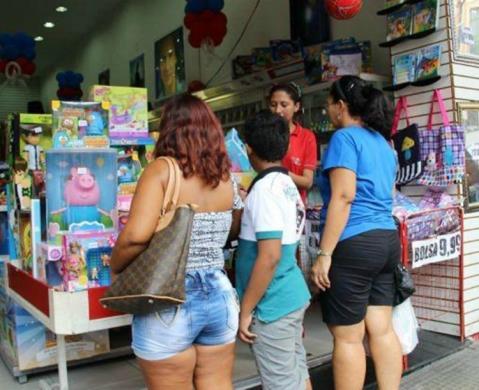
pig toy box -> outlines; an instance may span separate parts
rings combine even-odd
[[[126,143],[148,138],[148,119],[147,96],[147,89],[143,88],[122,87],[114,86],[93,86],[90,93],[90,98],[95,101],[100,102],[106,102],[110,104],[109,115],[109,134],[113,143],[117,141]]]
[[[52,101],[53,123],[53,148],[107,148],[109,145],[108,130],[108,114],[109,102],[68,102],[55,100]]]
[[[47,221],[48,243],[62,246],[61,234],[66,233],[71,233],[99,231],[115,231],[117,221],[117,184],[117,154],[115,149],[72,149],[56,150],[52,149],[46,153],[46,187]]]

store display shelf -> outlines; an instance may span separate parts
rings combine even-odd
[[[54,333],[64,335],[79,334],[116,327],[130,325],[132,316],[114,312],[104,308],[98,300],[103,296],[106,287],[92,288],[83,291],[73,292],[67,292],[57,291],[12,264],[7,263],[7,291],[14,301],[27,310]]]
[[[392,92],[401,90],[409,86],[421,87],[433,84],[440,80],[442,76],[437,76],[433,77],[413,82],[403,83],[394,85],[386,86],[382,89],[385,91],[392,91]]]
[[[414,40],[423,38],[432,34],[436,32],[436,28],[432,28],[425,31],[420,32],[406,36],[380,43],[379,44],[380,47],[386,48],[394,46],[408,40]]]
[[[147,138],[130,139],[116,138],[112,138],[110,141],[111,146],[120,146],[141,145],[152,145],[156,142],[151,138],[149,137]]]
[[[396,11],[405,6],[408,5],[414,4],[419,2],[423,0],[406,0],[406,1],[384,9],[377,12],[377,15],[386,15]]]
[[[332,85],[336,79],[325,81],[322,82],[306,86],[303,89],[303,95],[317,92],[329,89]],[[362,79],[368,82],[385,82],[391,80],[385,76],[372,73],[360,73],[358,76]]]
[[[15,361],[5,350],[3,346],[0,346],[0,358],[12,375],[21,384],[28,382],[28,376],[30,375],[48,372],[56,369],[56,365],[51,365],[25,370],[20,370]],[[96,362],[103,361],[107,359],[113,359],[121,357],[129,356],[133,354],[132,350],[130,346],[116,348],[108,352],[83,359],[79,359],[68,361],[68,367],[73,367]]]

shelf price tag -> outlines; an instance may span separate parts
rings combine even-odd
[[[412,268],[417,268],[429,264],[454,259],[460,255],[461,249],[461,232],[452,233],[438,236],[437,237],[425,240],[413,241],[411,245],[412,247],[412,254],[411,258],[412,264]]]

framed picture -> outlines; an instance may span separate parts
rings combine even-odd
[[[183,32],[183,28],[181,27],[155,42],[155,69],[156,99],[161,99],[185,91],[186,87],[185,74],[184,53]]]
[[[451,18],[452,22],[454,55],[457,59],[463,58],[463,59],[479,61],[479,0],[449,0],[449,4],[451,12]]]
[[[110,85],[110,70],[108,69],[105,70],[99,73],[98,78],[98,84],[101,85]]]
[[[307,46],[325,42],[330,40],[330,29],[329,16],[326,11],[324,3],[324,0],[290,0],[290,18],[291,40],[300,40],[303,46]]]
[[[130,77],[130,87],[138,87],[145,88],[145,69],[144,54],[142,54],[130,61],[129,65]]]
[[[479,208],[479,102],[473,103],[458,103],[458,112],[460,124],[464,127],[465,135],[466,165],[466,173],[465,178],[463,181],[464,185],[465,207],[467,211],[473,210],[477,211]]]

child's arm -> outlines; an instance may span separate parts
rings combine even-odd
[[[273,278],[276,268],[281,256],[281,239],[270,239],[258,241],[258,255],[253,269],[251,275],[249,283],[244,295],[241,305],[240,318],[240,325],[239,336],[241,340],[247,343],[252,343],[256,336],[248,331],[252,320],[252,312],[265,293]]]

